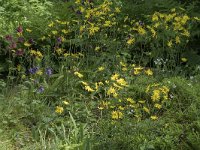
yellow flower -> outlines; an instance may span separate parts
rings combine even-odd
[[[116,82],[122,86],[127,86],[127,81],[126,83],[125,79],[121,78],[119,79],[117,79]]]
[[[122,12],[121,11],[119,7],[116,7],[115,10],[115,12],[120,13],[118,12]]]
[[[58,55],[61,55],[63,53],[63,49],[62,48],[58,48],[55,50]]]
[[[111,27],[112,26],[111,21],[105,21],[105,22],[104,26],[107,27]]]
[[[134,43],[135,42],[135,38],[130,38],[129,40],[128,38],[127,44],[130,45]]]
[[[145,100],[142,100],[138,101],[139,103],[144,104],[145,102]]]
[[[125,66],[124,68],[123,66],[122,71],[127,71],[128,70]]]
[[[61,30],[61,32],[65,34],[69,33],[70,32],[65,29]]]
[[[146,33],[145,29],[140,26],[137,31],[139,31],[137,32],[141,35],[144,35]]]
[[[153,75],[153,73],[151,69],[148,69],[144,72],[149,76]]]
[[[83,75],[82,74],[78,72],[74,72],[74,75],[78,76],[79,78],[83,78]]]
[[[116,94],[116,89],[112,87],[110,87],[107,92],[108,95],[112,95],[110,94],[116,95],[117,93]]]
[[[42,58],[43,56],[43,54],[39,51],[37,51],[36,54],[36,56]]]
[[[68,101],[64,101],[63,102],[65,105],[69,105],[69,102]]]
[[[142,70],[143,68],[139,66],[140,67],[135,67],[134,69],[134,73],[135,75],[139,74]]]
[[[93,25],[92,23],[90,28],[87,29],[89,29],[89,33],[90,35],[94,35],[96,31],[97,32],[98,32],[100,28],[99,27],[95,27],[94,24]]]
[[[195,20],[200,21],[200,18],[196,17],[194,17]]]
[[[36,74],[38,75],[42,75],[43,73],[43,71],[41,69],[37,71]]]
[[[187,62],[188,61],[187,58],[183,58],[185,57],[181,58],[182,63],[183,62]]]
[[[152,100],[154,101],[158,101],[160,98],[160,90],[155,90],[154,89],[153,94],[151,97]]]
[[[152,17],[152,21],[158,21],[159,17],[158,19],[158,13],[156,13],[158,12],[154,13]]]
[[[158,118],[158,117],[154,115],[154,116],[149,117],[153,120],[157,120]]]
[[[33,31],[29,29],[26,29],[26,31],[30,33],[31,32]]]
[[[27,41],[24,43],[24,46],[29,47],[32,45]]]
[[[52,27],[54,26],[54,23],[52,22],[47,26]]]
[[[112,111],[111,115],[112,113],[112,119],[121,119],[123,117],[123,113],[119,111]]]
[[[85,86],[89,85],[88,84],[87,82],[81,81],[81,83]]]
[[[168,40],[167,46],[171,48],[172,46],[172,40],[170,40],[169,42]]]
[[[117,80],[119,78],[119,74],[115,73],[115,74],[111,76],[111,80]]]
[[[94,92],[96,90],[92,89],[88,84],[86,87],[85,85],[85,90],[87,90],[89,92]]]
[[[131,103],[134,104],[136,102],[131,98],[127,98],[126,100]]]
[[[180,33],[183,35],[187,37],[191,36],[190,35],[189,31],[185,30],[184,29],[183,33]]]
[[[56,105],[56,109],[55,112],[60,114],[64,111],[63,107],[57,106]]]
[[[99,51],[100,49],[100,47],[98,45],[96,48],[95,46],[95,51]]]
[[[162,107],[162,105],[156,103],[154,106],[156,108],[161,109]]]
[[[105,68],[102,66],[98,68],[98,71],[103,71]]]

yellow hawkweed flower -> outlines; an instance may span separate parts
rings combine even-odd
[[[119,78],[119,74],[115,73],[115,74],[111,76],[111,80],[117,80]]]
[[[196,17],[194,17],[195,20],[200,21],[200,18]]]
[[[54,26],[54,22],[52,22],[47,26],[52,27]]]
[[[85,86],[89,85],[88,84],[87,82],[81,81],[81,83]]]
[[[95,27],[94,24],[93,25],[92,23],[90,28],[87,29],[89,29],[89,33],[90,35],[94,35],[96,31],[97,32],[101,29],[99,27]]]
[[[98,68],[98,71],[103,71],[105,68],[102,66]]]
[[[170,40],[169,42],[168,40],[167,46],[171,48],[172,46],[172,40]]]
[[[183,35],[187,37],[191,36],[190,35],[189,31],[185,30],[184,29],[183,33],[180,33]]]
[[[107,27],[111,27],[112,26],[111,21],[105,21],[104,26]]]
[[[110,94],[116,95],[116,89],[112,87],[110,87],[107,91],[107,95],[112,95]]]
[[[127,86],[127,81],[126,83],[125,79],[121,78],[119,79],[116,80],[116,81],[119,85],[123,86]]]
[[[43,71],[41,69],[37,71],[36,74],[38,75],[42,75],[43,73]]]
[[[37,51],[36,54],[36,56],[42,58],[43,56],[43,54],[39,51]]]
[[[64,111],[63,107],[57,106],[56,105],[56,109],[55,112],[60,114]]]
[[[154,116],[149,117],[153,120],[157,120],[158,118],[158,117],[154,115]]]
[[[145,69],[145,73],[149,76],[153,75],[153,71],[151,69],[147,69],[146,71]]]
[[[85,85],[85,90],[89,92],[94,92],[96,90],[92,89],[88,84],[86,87]]]
[[[65,105],[69,105],[69,102],[68,101],[64,101],[63,102]]]
[[[129,40],[128,38],[127,44],[130,45],[134,43],[135,42],[135,38],[130,38]]]
[[[83,78],[83,75],[82,74],[78,72],[74,72],[74,75],[78,76],[79,78]]]
[[[27,41],[24,43],[24,46],[29,47],[32,45]]]
[[[183,57],[184,58],[181,58],[182,63],[183,62],[187,62],[188,61],[187,58]]]
[[[65,34],[69,33],[69,31],[65,29],[61,30],[61,32]]]
[[[134,73],[135,75],[139,74],[142,70],[143,68],[139,66],[140,67],[135,67],[134,69]]]
[[[162,105],[156,103],[154,106],[156,108],[161,109],[162,107]]]
[[[95,46],[95,51],[99,51],[100,49],[100,47],[98,45],[96,48]]]
[[[139,31],[137,32],[141,35],[144,35],[146,33],[145,29],[140,26],[137,31]]]
[[[158,19],[158,13],[156,13],[158,12],[154,13],[152,17],[152,21],[158,21],[159,17]]]
[[[119,7],[116,7],[115,10],[115,12],[120,13],[118,12],[122,12],[121,11]]]
[[[119,111],[112,111],[111,116],[112,114],[112,119],[121,119],[123,117],[123,113]]]
[[[33,31],[29,29],[26,29],[26,31],[30,33],[31,32]]]
[[[127,98],[126,100],[132,104],[136,103],[135,102],[132,98]]]
[[[160,98],[160,90],[155,90],[154,89],[153,94],[151,97],[152,100],[154,101],[158,101]]]

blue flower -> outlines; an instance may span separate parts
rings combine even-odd
[[[35,74],[39,69],[39,67],[32,67],[34,68],[30,68],[29,71],[30,74]]]
[[[42,86],[41,85],[38,89],[38,93],[40,93],[44,92],[44,87]]]
[[[48,76],[52,75],[52,69],[50,68],[46,68],[46,71],[45,71]]]

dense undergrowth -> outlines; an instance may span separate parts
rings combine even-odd
[[[200,83],[200,59],[198,46],[200,17],[198,12],[199,2],[177,1],[160,1],[156,0],[146,1],[121,1],[101,0],[93,1],[89,0],[52,1],[24,0],[24,3],[13,0],[8,2],[1,1],[0,12],[2,14],[0,30],[2,34],[0,38],[0,109],[1,113],[0,120],[0,149],[47,150],[66,150],[71,149],[84,150],[121,149],[125,150],[174,149],[199,149],[200,133]]]

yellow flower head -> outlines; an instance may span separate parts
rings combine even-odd
[[[82,74],[78,72],[74,72],[74,75],[78,76],[79,78],[83,78],[83,75]]]
[[[127,82],[122,78],[118,79],[115,81],[122,86],[127,86]]]
[[[153,120],[157,120],[158,118],[158,117],[154,115],[154,116],[149,117]]]
[[[68,101],[64,101],[63,102],[65,105],[69,105],[69,102]]]
[[[156,108],[161,109],[162,107],[162,105],[156,103],[154,106]]]
[[[184,58],[181,58],[182,63],[183,62],[187,62],[188,61],[187,58],[183,57]]]
[[[119,74],[115,73],[115,74],[111,76],[111,80],[117,80],[119,78]]]
[[[144,72],[149,76],[153,75],[153,71],[150,69],[148,69]]]
[[[123,117],[123,113],[119,111],[112,111],[111,116],[112,114],[112,119],[121,119]]]
[[[103,71],[105,68],[102,66],[98,68],[98,71]]]
[[[157,90],[157,89],[153,91],[153,96],[152,94],[151,98],[153,101],[158,101],[160,98],[160,90]]]
[[[90,92],[94,92],[96,90],[92,89],[89,85],[86,85],[85,88],[86,91]]]
[[[29,47],[32,45],[27,41],[24,43],[24,46]]]
[[[60,114],[64,111],[63,107],[57,106],[56,105],[56,109],[55,112]]]

